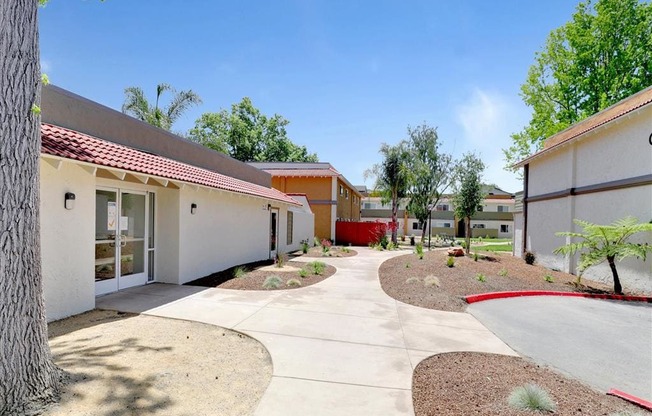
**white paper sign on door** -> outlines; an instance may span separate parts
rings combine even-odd
[[[116,220],[117,206],[116,202],[108,202],[107,205],[107,230],[111,231],[115,231],[116,229]]]
[[[129,221],[129,217],[127,216],[121,216],[120,219],[120,230],[123,231],[128,230],[129,226],[128,227]]]

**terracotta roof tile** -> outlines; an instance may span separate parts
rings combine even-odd
[[[542,150],[516,164],[517,167],[523,166],[533,159],[574,139],[597,128],[628,114],[640,108],[652,103],[652,86],[643,90],[587,118],[552,136],[545,141],[544,146]]]
[[[42,144],[41,149],[42,153],[106,167],[111,167],[133,172],[210,187],[217,189],[269,199],[295,205],[302,205],[289,196],[275,189],[251,183],[201,168],[97,138],[74,131],[42,122],[41,130]]]

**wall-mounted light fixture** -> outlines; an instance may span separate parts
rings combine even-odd
[[[268,211],[271,210],[271,204],[269,204],[268,203],[267,208]]]
[[[74,193],[70,192],[66,192],[64,196],[64,205],[65,209],[69,210],[73,209],[75,205],[75,201],[76,197]]]
[[[195,215],[195,214],[197,210],[197,204],[195,203],[191,203],[191,214],[194,215]]]

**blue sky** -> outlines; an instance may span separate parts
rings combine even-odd
[[[41,57],[43,69],[54,84],[115,109],[122,107],[125,86],[141,86],[152,100],[158,83],[165,82],[179,89],[192,89],[202,97],[204,104],[188,112],[173,128],[181,132],[190,129],[201,113],[218,111],[248,96],[265,114],[279,113],[289,120],[289,138],[317,153],[321,161],[330,162],[354,184],[364,184],[363,171],[381,160],[378,151],[381,142],[394,143],[406,137],[407,126],[427,123],[437,127],[443,150],[457,157],[467,151],[477,151],[488,166],[484,179],[512,192],[522,189],[521,180],[505,170],[501,149],[510,145],[509,134],[520,130],[528,122],[530,112],[517,94],[537,51],[542,47],[549,32],[570,19],[577,2],[569,0],[526,1],[519,0],[415,1],[286,1],[110,0],[52,0],[40,12]]]

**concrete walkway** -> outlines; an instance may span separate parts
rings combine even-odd
[[[413,370],[420,361],[434,354],[455,351],[479,351],[515,355],[513,351],[470,314],[430,310],[404,304],[387,296],[381,288],[378,278],[378,266],[387,259],[407,252],[380,252],[364,248],[356,249],[360,254],[349,258],[323,258],[338,269],[335,275],[313,286],[285,291],[241,291],[158,284],[135,288],[98,298],[96,307],[208,323],[243,332],[258,340],[268,349],[273,361],[273,378],[256,411],[256,415],[413,415],[411,384]]]

